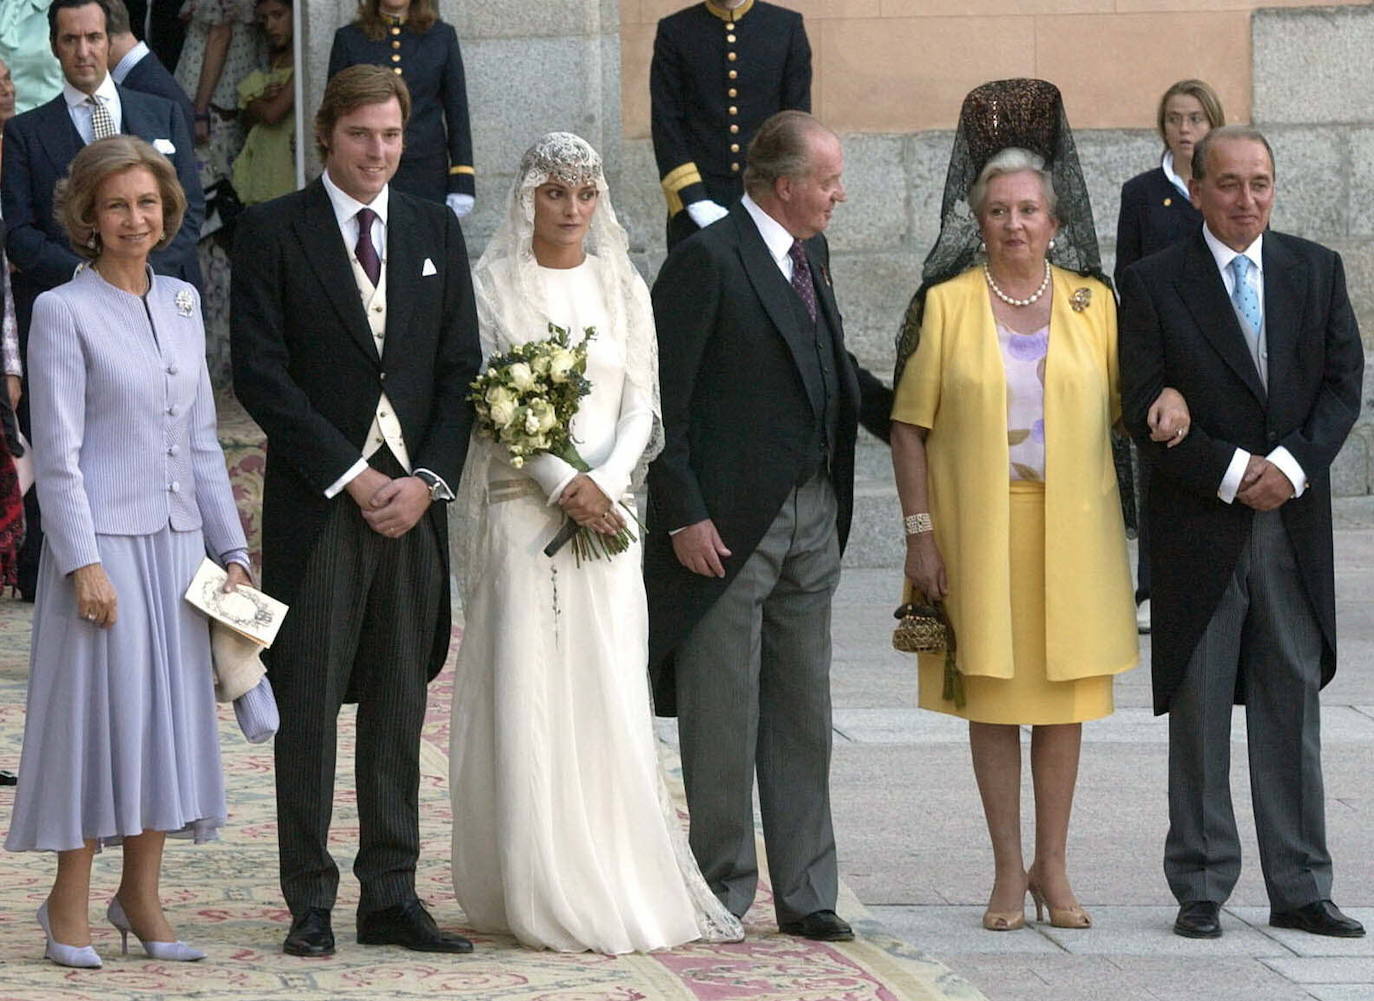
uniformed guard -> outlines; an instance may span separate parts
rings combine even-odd
[[[356,21],[337,30],[329,59],[328,77],[356,63],[386,66],[405,81],[411,95],[412,109],[405,133],[405,150],[391,186],[419,197],[446,204],[462,219],[474,206],[475,181],[464,68],[455,28],[438,18],[436,0],[361,0]]]
[[[726,215],[727,207],[742,196],[746,149],[758,127],[770,116],[784,109],[811,110],[811,54],[801,14],[760,0],[706,0],[659,20],[650,75],[652,135],[656,159],[668,206],[667,249],[697,230]]]

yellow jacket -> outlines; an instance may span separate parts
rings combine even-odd
[[[1138,664],[1136,629],[1123,523],[1108,431],[1120,414],[1115,300],[1101,282],[1055,268],[1044,392],[1045,462],[1046,671],[1051,682],[1123,672]],[[1001,350],[982,270],[975,268],[928,290],[918,351],[910,358],[897,391],[892,419],[927,428],[928,489],[937,542],[946,565],[951,591],[946,606],[957,634],[959,668],[964,674],[1006,678],[1013,675],[1009,558],[1009,461],[1005,380]],[[1086,289],[1091,299],[1081,311],[1072,309],[1072,296]]]

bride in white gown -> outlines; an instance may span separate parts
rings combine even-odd
[[[551,133],[525,153],[503,222],[473,273],[484,358],[547,336],[550,322],[570,331],[575,344],[592,327],[586,374],[592,385],[572,424],[578,451],[592,469],[586,474],[547,454],[512,468],[502,447],[475,435],[451,522],[464,588],[465,627],[457,664],[451,733],[452,869],[456,895],[474,929],[511,932],[527,946],[620,953],[667,948],[697,939],[736,940],[742,928],[704,884],[665,789],[653,734],[647,674],[647,615],[638,542],[614,558],[576,562],[570,544],[550,559],[542,551],[568,514],[597,532],[613,530],[661,442],[656,344],[648,291],[629,260],[627,238],[610,204],[599,155],[583,140],[569,133]]]

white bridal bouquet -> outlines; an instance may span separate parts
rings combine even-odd
[[[575,346],[569,344],[569,331],[550,322],[548,339],[527,342],[490,359],[484,371],[472,382],[469,397],[475,407],[480,431],[507,448],[511,464],[519,469],[529,457],[545,452],[556,456],[581,472],[588,472],[591,468],[577,451],[570,427],[580,399],[591,391],[591,383],[585,376],[588,344],[596,334],[595,327],[585,328],[583,340]],[[627,526],[611,536],[580,526],[569,517],[544,552],[550,557],[571,540],[577,561],[613,556],[626,551],[635,538]],[[638,523],[637,515],[621,501],[621,506]]]

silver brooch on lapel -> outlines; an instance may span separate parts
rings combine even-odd
[[[1076,312],[1082,312],[1089,306],[1092,296],[1091,288],[1081,287],[1075,290],[1070,299],[1071,308]]]
[[[175,297],[175,304],[179,314],[184,317],[190,317],[194,306],[194,298],[191,292],[186,289],[179,290]]]

